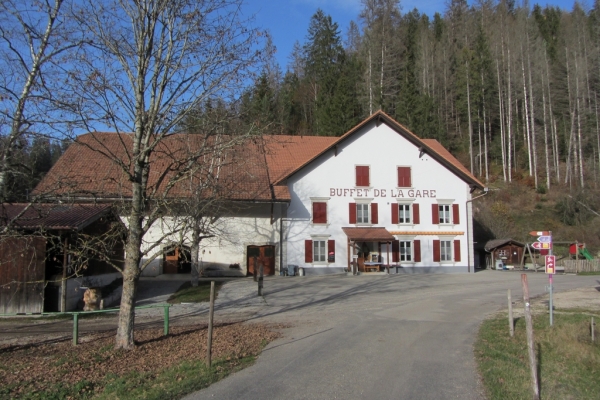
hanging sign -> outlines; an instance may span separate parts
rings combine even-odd
[[[528,233],[532,236],[549,236],[550,234],[550,232],[548,231],[532,231]]]
[[[539,236],[537,240],[542,243],[552,243],[552,236]]]
[[[552,243],[548,243],[534,242],[533,244],[532,242],[532,247],[535,249],[552,249]]]
[[[555,266],[556,256],[552,255],[547,255],[545,258],[545,270],[546,274],[555,274]]]

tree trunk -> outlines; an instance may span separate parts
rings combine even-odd
[[[468,113],[469,141],[470,168],[470,172],[473,173],[474,164],[473,153],[473,147],[472,138],[473,134],[472,125],[471,111],[470,98],[470,93],[469,70],[469,64],[467,61],[466,66],[467,90],[467,109]]]
[[[542,79],[542,92],[543,114],[544,138],[545,161],[546,173],[546,187],[548,191],[550,188],[550,175],[551,177],[550,171],[549,158],[548,141],[547,126],[546,109],[546,105],[545,90],[543,86],[543,77]]]
[[[127,256],[123,273],[123,284],[118,323],[116,339],[116,348],[131,349],[135,346],[134,341],[134,331],[135,305],[137,288],[140,272],[139,264],[140,264],[140,250],[142,236],[138,233],[141,233],[141,227],[134,229],[130,226],[129,235],[126,246],[126,252]]]
[[[504,126],[504,120],[503,103],[501,82],[499,64],[498,60],[496,60],[497,69],[498,85],[499,116],[500,128],[501,152],[503,179],[505,183],[507,180],[507,169],[506,160],[507,162],[506,153],[506,142]]]
[[[531,72],[531,65],[529,51],[527,52],[528,64],[529,97],[530,107],[530,118],[532,151],[533,167],[534,185],[537,190],[538,187],[537,159],[537,141],[535,127],[534,109],[533,90],[533,86]],[[527,34],[527,44],[529,49],[529,37]]]
[[[192,233],[191,256],[191,283],[193,287],[197,287],[198,285],[200,273],[199,257],[200,243],[200,234],[197,223],[198,222],[194,221],[194,228]]]
[[[508,98],[507,111],[508,109],[507,124],[507,137],[508,147],[507,151],[508,157],[508,181],[512,183],[512,139],[512,133],[511,129],[512,123],[512,110],[511,87],[511,70],[510,55],[510,51],[511,50],[507,49],[508,59],[508,83],[507,81]]]
[[[522,74],[523,84],[523,93],[524,99],[523,103],[524,107],[524,118],[525,126],[526,140],[525,140],[527,148],[528,155],[529,169],[529,175],[532,176],[533,174],[532,149],[531,136],[530,131],[529,118],[528,101],[526,79],[524,67],[524,62],[523,51],[521,47],[521,54],[522,58],[521,63]]]

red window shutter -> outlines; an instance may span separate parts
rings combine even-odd
[[[454,240],[454,261],[461,261],[460,241],[461,240]]]
[[[356,186],[361,186],[366,187],[370,186],[369,181],[369,166],[356,166]]]
[[[378,224],[378,204],[376,203],[371,203],[371,223],[374,224]]]
[[[313,261],[312,242],[312,240],[305,240],[305,262],[308,263],[312,263]]]
[[[420,240],[415,240],[413,241],[414,255],[414,261],[417,262],[421,262],[421,251]]]
[[[328,240],[328,257],[327,255],[328,262],[333,263],[335,262],[335,240]]]
[[[327,223],[327,203],[323,202],[314,202],[313,205],[313,223]]]
[[[356,203],[349,203],[349,223],[352,224],[356,224]]]
[[[433,261],[436,262],[440,262],[440,240],[433,240]]]
[[[399,222],[399,205],[396,203],[392,203],[391,206],[391,223],[394,224],[398,224]]]
[[[399,262],[399,253],[400,249],[399,244],[399,240],[393,240],[392,243],[392,262]]]
[[[398,186],[401,187],[411,187],[411,168],[409,167],[398,167]]]
[[[412,205],[413,211],[413,223],[416,224],[420,224],[420,219],[419,204],[414,204]]]
[[[458,204],[454,204],[452,205],[453,213],[453,222],[454,224],[458,224],[460,223],[459,214],[459,206]]]
[[[435,224],[439,224],[439,209],[438,204],[432,204],[432,223]]]

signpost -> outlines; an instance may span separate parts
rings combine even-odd
[[[550,326],[553,326],[553,276],[555,273],[555,265],[556,259],[554,255],[552,255],[552,231],[531,231],[529,234],[533,236],[538,236],[537,241],[532,244],[533,249],[548,250],[550,254],[545,257],[545,271],[548,275],[549,279],[549,312]]]
[[[547,255],[545,258],[545,269],[547,274],[551,275],[555,274],[555,266],[556,256],[552,255]]]
[[[543,242],[534,242],[533,244],[532,242],[532,247],[540,250],[545,249],[549,250],[552,249],[552,244],[550,241],[549,243],[547,242],[541,243]]]

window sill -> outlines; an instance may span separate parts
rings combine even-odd
[[[327,227],[331,224],[327,223],[311,223],[312,226],[320,226]]]

